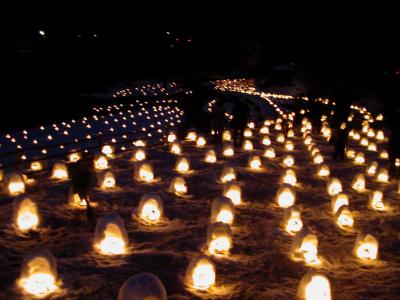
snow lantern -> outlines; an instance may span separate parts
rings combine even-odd
[[[197,135],[196,131],[192,130],[191,130],[187,133],[186,140],[191,141],[196,141],[197,139]]]
[[[118,300],[167,300],[167,294],[164,286],[160,280],[154,275],[146,272],[140,273],[131,277],[124,282],[119,291]]]
[[[326,276],[318,273],[309,273],[304,275],[301,280],[299,286],[297,295],[298,299],[305,300],[332,300],[331,293],[331,288],[329,280]]]
[[[246,128],[243,133],[243,136],[246,137],[252,137],[253,133],[252,135],[252,130],[250,128]]]
[[[102,155],[97,155],[94,160],[94,166],[96,170],[104,170],[108,168],[109,167],[107,158],[105,157],[107,156],[100,154]]]
[[[270,147],[269,147],[265,149],[264,153],[264,157],[271,158],[269,159],[275,158],[276,155],[275,152],[274,148]]]
[[[196,289],[203,290],[207,290],[212,287],[215,283],[216,279],[216,272],[214,263],[206,256],[202,254],[199,254],[191,260],[186,271],[185,278],[185,283],[189,286]]]
[[[369,142],[367,138],[363,137],[360,142],[360,145],[365,146],[365,147],[368,146]]]
[[[184,157],[178,157],[178,158],[175,165],[175,169],[178,173],[185,174],[189,172],[190,170],[190,166],[189,159],[188,159]]]
[[[314,145],[311,144],[310,147],[311,145],[313,146],[309,148],[311,149],[309,150],[313,158],[314,156],[314,159],[316,155],[321,153],[320,152],[320,151],[318,147]]]
[[[355,159],[356,155],[355,150],[351,149],[347,149],[346,152],[346,157],[349,159]]]
[[[25,192],[25,184],[23,178],[20,174],[15,173],[11,173],[13,174],[6,175],[5,182],[5,189],[8,193],[11,196],[15,196]]]
[[[276,140],[277,142],[282,144],[283,143],[285,142],[285,137],[283,133],[279,133],[278,135],[277,133]]]
[[[145,148],[141,147],[138,147],[134,149],[131,157],[131,161],[137,162],[142,161],[146,159],[146,153]]]
[[[277,203],[279,207],[286,208],[290,207],[294,205],[296,196],[295,197],[295,192],[292,186],[287,184],[282,184],[278,190],[275,198]]]
[[[224,255],[228,254],[232,246],[232,236],[230,228],[228,224],[221,222],[216,222],[218,223],[213,223],[209,225],[207,233],[207,245],[209,253],[216,255]]]
[[[38,208],[35,202],[28,197],[20,197],[13,200],[13,219],[14,223],[19,230],[24,231],[37,228],[40,221],[40,217]]]
[[[94,244],[96,249],[101,253],[107,255],[113,255],[122,254],[126,253],[126,248],[128,244],[128,236],[125,227],[123,219],[117,214],[113,213],[114,214],[109,214],[99,219],[96,226],[95,233]]]
[[[103,145],[101,149],[101,153],[102,153],[106,156],[110,158],[111,158],[115,155],[113,155],[114,151],[114,147],[109,145]]]
[[[235,212],[234,205],[230,198],[223,196],[219,196],[213,200],[211,208],[211,221],[212,223],[217,222],[224,222],[222,223],[232,224],[234,220]]]
[[[359,132],[354,132],[353,137],[353,139],[357,141],[360,140],[361,136]]]
[[[229,157],[234,155],[234,150],[233,146],[229,144],[225,144],[223,147],[223,152],[222,152],[224,156]]]
[[[57,280],[57,265],[56,260],[49,250],[34,250],[26,255],[23,261],[20,276],[16,283],[25,293],[37,298],[47,298],[51,294],[57,291],[60,283]]]
[[[284,145],[285,149],[288,151],[293,151],[294,149],[294,145],[293,141],[289,140],[287,140]]]
[[[172,179],[169,189],[169,191],[176,194],[177,195],[185,195],[187,192],[187,186],[184,178],[180,176],[178,176]]]
[[[287,133],[287,137],[289,138],[293,138],[295,135],[294,131],[292,128],[288,130]]]
[[[228,130],[224,130],[222,136],[223,141],[231,141],[232,137],[231,132]]]
[[[373,128],[369,128],[367,134],[368,137],[373,138],[375,137],[375,132]]]
[[[346,205],[348,206],[349,204],[349,199],[347,195],[343,193],[338,193],[332,197],[331,204],[333,214],[336,214],[340,207]]]
[[[68,203],[72,206],[76,207],[83,208],[87,206],[85,199],[81,199],[78,193],[75,193],[71,187],[69,190]]]
[[[58,162],[53,165],[51,177],[52,179],[63,180],[67,180],[69,176],[68,175],[68,170],[67,166],[63,163]]]
[[[291,167],[294,165],[295,161],[293,157],[294,156],[288,155],[285,158],[284,156],[283,162],[282,160],[283,165],[290,168]]]
[[[4,171],[0,169],[0,181],[1,183],[4,179]]]
[[[114,188],[116,184],[116,180],[112,172],[108,171],[101,176],[100,187],[103,189],[109,189]]]
[[[254,149],[253,144],[250,140],[245,140],[243,143],[242,147],[243,151],[252,151]]]
[[[233,181],[230,181],[225,184],[223,194],[224,196],[229,198],[235,206],[236,205],[240,205],[241,203],[241,189],[240,185]]]
[[[207,143],[205,138],[203,136],[199,136],[196,142],[196,146],[199,147],[204,147],[206,144]]]
[[[377,152],[377,145],[373,142],[369,142],[367,150],[373,152]]]
[[[318,239],[316,235],[311,233],[308,229],[304,228],[299,232],[297,233],[293,240],[291,247],[291,255],[294,260],[299,261],[303,261],[308,264],[319,264],[320,262],[318,255]]]
[[[323,155],[322,157],[321,153],[317,153],[314,157],[313,160],[314,164],[322,164],[324,162]]]
[[[248,164],[249,168],[253,170],[260,170],[261,168],[261,160],[259,156],[253,155],[249,157]]]
[[[336,224],[341,228],[345,229],[352,228],[354,224],[354,220],[353,215],[348,206],[346,205],[342,205],[337,211],[334,216]]]
[[[176,141],[177,137],[175,133],[173,132],[169,132],[171,133],[168,133],[167,139],[168,143],[174,143],[172,142]]]
[[[260,134],[269,134],[269,128],[266,126],[262,126],[259,131]]]
[[[81,157],[80,153],[76,152],[72,152],[74,153],[70,153],[68,157],[68,161],[72,163],[74,163],[80,160],[81,158]]]
[[[310,145],[312,142],[313,141],[311,135],[307,135],[304,140],[304,144],[306,145]]]
[[[373,161],[367,168],[366,172],[369,176],[373,176],[375,175],[377,170],[379,166],[377,162],[375,161]]]
[[[373,236],[371,234],[359,233],[356,240],[353,251],[356,257],[357,257],[364,260],[376,260],[378,256],[378,252],[379,244],[377,239]]]
[[[365,189],[366,183],[365,176],[362,174],[357,174],[352,183],[352,188],[357,191],[360,192],[364,191]]]
[[[39,171],[43,170],[44,167],[42,162],[40,161],[33,161],[35,162],[31,162],[30,166],[30,170],[35,171]]]
[[[322,164],[318,166],[317,173],[319,177],[325,178],[329,177],[330,173],[329,167],[325,164]]]
[[[233,167],[228,166],[224,166],[224,167],[221,174],[220,178],[221,182],[225,183],[236,179],[236,174],[234,169],[233,168]]]
[[[282,130],[282,126],[280,122],[275,124],[274,129],[278,131]]]
[[[292,169],[286,169],[282,175],[281,178],[281,182],[285,184],[289,184],[290,185],[295,186],[297,182],[297,179],[295,171]]]
[[[380,211],[385,211],[386,209],[385,202],[384,204],[383,197],[383,192],[381,191],[376,190],[372,192],[371,193],[369,197],[369,204],[372,209]]]
[[[327,191],[330,196],[332,196],[336,195],[341,192],[342,192],[342,185],[339,179],[335,178],[331,178],[328,182],[327,187]]]
[[[206,152],[204,161],[208,163],[215,163],[217,160],[217,158],[215,150],[211,149]]]
[[[301,217],[301,213],[299,209],[292,207],[288,209],[287,209],[285,213],[284,218],[283,225],[287,233],[291,235],[294,235],[302,229],[303,225],[303,223]]]
[[[381,168],[378,173],[377,176],[377,181],[381,183],[388,183],[389,181],[389,173],[387,169]]]
[[[135,164],[135,179],[139,181],[150,183],[153,182],[154,178],[154,176],[153,169],[151,164],[145,161],[142,161]]]
[[[266,146],[270,146],[272,144],[271,141],[270,137],[266,135],[267,136],[263,136],[261,142],[262,144]]]
[[[360,152],[358,152],[355,157],[354,160],[354,164],[357,165],[363,165],[365,162],[365,158],[364,153]]]
[[[171,142],[170,149],[170,153],[177,155],[183,154],[182,153],[182,147],[180,143],[176,141],[172,143]]]
[[[385,133],[381,130],[379,130],[376,135],[376,140],[381,141],[383,141],[385,139],[384,134]]]
[[[138,213],[141,219],[148,222],[156,222],[160,220],[161,217],[162,219],[163,213],[163,203],[159,195],[154,193],[150,193],[142,196],[139,203]]]
[[[135,147],[146,147],[146,142],[142,140],[137,140],[132,143]]]

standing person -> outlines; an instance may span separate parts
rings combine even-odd
[[[243,142],[243,133],[245,128],[246,128],[249,116],[249,108],[246,102],[242,97],[235,105],[232,112],[233,118],[231,122],[231,126],[233,130],[233,136],[234,146],[237,147],[241,146]]]
[[[224,125],[224,119],[225,113],[224,104],[222,100],[221,99],[217,99],[213,109],[213,117],[212,128],[214,132],[214,137],[215,143],[219,144],[220,143],[222,142],[222,137]]]
[[[71,187],[74,193],[77,193],[81,199],[82,199],[86,202],[87,212],[87,216],[89,220],[93,220],[93,214],[92,209],[90,203],[90,195],[95,185],[96,181],[96,176],[93,165],[93,156],[89,154],[84,156],[78,161],[72,164],[69,171],[71,178]]]
[[[345,158],[345,150],[347,146],[348,135],[349,133],[348,128],[344,122],[337,131],[336,133],[336,137],[334,141],[334,150],[333,157],[336,161],[337,159],[344,160]]]

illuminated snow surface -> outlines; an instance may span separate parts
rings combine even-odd
[[[351,161],[335,164],[330,158],[333,148],[319,135],[312,134],[333,176],[341,180],[344,192],[348,194],[355,221],[355,230],[345,232],[335,224],[331,206],[331,198],[326,191],[326,181],[317,176],[317,168],[303,142],[299,128],[295,132],[295,149],[290,153],[295,159],[294,170],[297,176],[296,193],[296,205],[302,205],[302,222],[318,236],[318,253],[322,263],[314,268],[290,259],[290,248],[293,237],[286,233],[283,222],[286,209],[278,207],[274,199],[284,169],[281,164],[282,158],[288,154],[283,145],[275,141],[276,131],[270,126],[272,145],[276,152],[276,159],[263,158],[264,147],[258,135],[252,139],[255,149],[252,153],[236,149],[234,157],[223,157],[221,147],[216,147],[218,160],[215,164],[204,163],[204,155],[212,146],[198,147],[192,142],[183,142],[183,154],[190,159],[192,172],[184,176],[188,187],[187,195],[180,197],[168,192],[171,180],[178,175],[174,168],[177,157],[170,153],[168,147],[147,148],[147,155],[154,168],[156,182],[148,184],[133,180],[134,162],[130,162],[131,152],[120,154],[109,161],[118,186],[108,191],[96,189],[93,199],[97,204],[94,210],[96,219],[114,211],[124,219],[129,241],[126,254],[113,257],[101,255],[93,247],[95,223],[88,225],[85,212],[68,205],[68,182],[51,182],[48,172],[35,175],[36,185],[27,187],[27,195],[36,201],[40,211],[42,221],[37,231],[19,234],[12,226],[12,198],[2,195],[0,199],[0,265],[1,299],[21,299],[15,284],[24,255],[33,248],[42,247],[49,248],[58,261],[58,275],[63,283],[60,298],[77,299],[116,299],[121,286],[129,277],[142,272],[149,272],[157,276],[165,286],[169,299],[295,299],[301,278],[312,269],[324,274],[330,279],[333,299],[396,299],[400,297],[400,196],[396,191],[396,183],[380,184],[366,175],[367,189],[383,191],[390,210],[381,212],[369,208],[368,193],[354,191],[350,186],[354,175],[365,172],[365,166],[355,166]],[[211,202],[223,193],[223,185],[218,181],[225,162],[234,167],[242,190],[242,204],[235,207],[236,214],[232,229],[233,247],[227,256],[211,257],[216,267],[216,284],[209,291],[199,292],[185,286],[184,279],[186,269],[191,259],[204,249],[210,218]],[[144,224],[136,215],[141,196],[147,193],[158,193],[164,202],[164,217],[158,224]],[[379,260],[369,263],[363,262],[353,256],[352,251],[359,231],[372,233],[379,241]],[[248,168],[249,155],[260,155],[263,167],[262,171],[253,171]],[[365,151],[367,161],[377,160],[382,167],[385,162],[375,158],[377,154]],[[357,143],[350,146],[357,151],[364,150]]]

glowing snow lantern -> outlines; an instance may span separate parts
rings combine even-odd
[[[281,123],[276,123],[274,127],[274,129],[278,131],[282,130],[282,126]]]
[[[206,139],[204,137],[200,136],[200,138],[199,136],[196,142],[197,147],[204,147],[206,144]]]
[[[266,126],[262,126],[259,131],[260,134],[269,134],[269,128]]]
[[[292,138],[296,135],[295,134],[293,129],[289,129],[287,132],[287,136],[288,138]]]
[[[382,151],[381,153],[380,151],[379,157],[382,159],[389,159],[389,155],[387,151]]]
[[[221,222],[229,224],[232,224],[234,220],[235,212],[234,205],[231,199],[227,197],[223,196],[219,196],[213,200],[211,208],[211,222],[213,223],[217,222]]]
[[[30,164],[30,169],[33,171],[41,171],[43,169],[43,165],[42,162],[38,161],[35,161]]]
[[[164,286],[160,280],[154,275],[149,273],[140,273],[127,279],[121,287],[118,296],[118,300],[167,300],[167,294]]]
[[[276,137],[276,141],[279,143],[284,143],[285,141],[285,137],[283,133],[279,133]]]
[[[152,194],[146,194],[141,197],[138,210],[138,213],[141,219],[142,219],[149,222],[158,222],[163,215],[163,203],[159,195],[158,194],[154,194],[150,193]]]
[[[241,186],[236,183],[231,181],[227,183],[226,183],[224,187],[223,195],[231,200],[234,205],[240,205],[241,203]]]
[[[224,130],[222,136],[223,141],[231,141],[232,138],[231,133],[229,130]]]
[[[113,157],[114,150],[112,146],[108,145],[104,145],[101,150],[102,153],[108,157],[111,158]]]
[[[246,128],[243,133],[243,136],[246,137],[252,137],[252,130],[250,128]]]
[[[117,214],[109,214],[99,219],[96,226],[95,233],[94,244],[96,249],[101,253],[107,255],[113,255],[122,254],[126,253],[126,248],[128,244],[128,236],[125,227],[123,219]]]
[[[184,178],[179,176],[177,177],[175,177],[172,181],[169,188],[169,191],[178,195],[185,195],[187,192],[187,186]]]
[[[297,295],[298,299],[305,300],[332,300],[331,293],[331,288],[329,280],[326,276],[321,274],[315,273],[309,273],[302,277],[299,286]]]
[[[138,161],[142,161],[146,159],[146,153],[145,148],[141,147],[137,147],[139,148],[134,149],[131,157],[131,161],[138,162]]]
[[[383,141],[385,139],[384,134],[385,133],[381,130],[379,130],[376,135],[376,140],[381,141]]]
[[[181,157],[177,159],[175,166],[175,170],[180,173],[184,174],[189,172],[190,170],[190,164],[188,159],[183,157]]]
[[[376,190],[377,191],[373,191],[370,195],[369,200],[370,207],[374,209],[375,210],[381,211],[385,211],[386,209],[386,207],[383,200],[383,192]]]
[[[313,159],[314,163],[317,164],[322,164],[324,161],[323,156],[319,153],[315,155]]]
[[[228,224],[222,222],[218,222],[209,225],[207,233],[207,244],[209,253],[216,255],[224,255],[228,254],[232,246],[232,236],[230,228]]]
[[[331,178],[328,182],[327,187],[327,191],[330,196],[333,196],[338,194],[342,192],[342,185],[339,179],[335,178]]]
[[[243,142],[242,149],[245,151],[252,151],[254,147],[253,148],[253,144],[250,140],[246,140]]]
[[[304,227],[300,232],[298,232],[293,240],[291,247],[291,254],[292,258],[296,261],[303,261],[308,264],[319,264],[320,262],[318,255],[318,239],[316,235],[311,233]]]
[[[250,156],[248,161],[248,165],[250,169],[255,170],[260,170],[261,168],[261,160],[259,156]]]
[[[360,233],[357,237],[355,245],[353,251],[356,257],[357,257],[364,260],[376,260],[378,256],[378,252],[379,244],[377,239],[371,235],[369,234]]]
[[[40,218],[38,208],[34,201],[27,197],[22,197],[20,198],[16,198],[13,203],[13,215],[14,223],[18,229],[22,231],[26,231],[31,229],[35,229],[39,224]]]
[[[367,134],[367,136],[371,138],[375,137],[375,132],[373,128],[369,128]]]
[[[365,178],[363,174],[358,174],[354,179],[352,183],[352,188],[357,191],[360,192],[364,191],[365,190],[366,182]]]
[[[215,163],[217,160],[216,152],[213,150],[211,149],[206,152],[204,161],[208,163]]]
[[[353,137],[353,139],[357,141],[358,139],[359,141],[361,137],[359,132],[354,132]]]
[[[26,293],[36,298],[44,298],[57,291],[58,289],[59,282],[57,282],[57,267],[56,260],[49,250],[34,250],[25,256],[22,265],[21,273],[19,278],[17,281],[17,285]]]
[[[192,131],[189,131],[186,137],[186,140],[191,141],[196,141],[197,139],[197,133],[195,131],[191,130]]]
[[[310,145],[312,142],[312,138],[309,134],[304,140],[304,144],[306,145]]]
[[[154,174],[153,169],[150,163],[145,162],[147,161],[143,161],[135,164],[135,179],[139,181],[141,181],[149,183],[153,182],[154,178]]]
[[[287,155],[283,160],[283,165],[290,168],[291,167],[293,166],[295,162],[293,156],[289,155]]]
[[[348,206],[349,204],[349,199],[347,195],[343,193],[340,193],[332,197],[331,204],[333,214],[336,214],[341,207],[344,206]]]
[[[228,166],[225,166],[222,171],[220,178],[221,182],[225,183],[236,179],[236,175],[235,171],[232,167]]]
[[[108,168],[109,167],[107,157],[103,155],[98,155],[94,160],[94,165],[95,169],[100,170],[104,170]]]
[[[87,206],[85,199],[81,199],[78,193],[75,193],[71,187],[69,190],[68,203],[72,206],[82,208]]]
[[[263,156],[271,159],[274,158],[275,158],[276,154],[275,155],[275,151],[272,147],[268,147],[264,152]]]
[[[233,156],[234,154],[234,149],[232,145],[227,144],[223,146],[223,155],[227,157]]]
[[[179,155],[182,153],[182,147],[180,143],[175,141],[175,142],[172,143],[170,147],[170,151],[172,154]]]
[[[376,152],[377,150],[377,145],[374,143],[373,142],[369,142],[367,150],[369,151]]]
[[[295,186],[297,182],[297,179],[295,171],[291,169],[286,169],[282,175],[281,178],[281,182],[285,184],[289,184],[290,185]]]
[[[68,178],[68,170],[67,166],[63,163],[58,163],[60,162],[56,163],[53,166],[51,177],[52,179],[63,180],[67,180]]]
[[[136,147],[146,147],[146,145],[145,141],[141,140],[137,140],[133,142],[133,145]]]
[[[293,204],[294,206],[296,195],[295,197],[295,192],[291,185],[284,184],[282,185],[281,185],[277,192],[276,197],[276,201],[279,206],[283,208],[287,208],[292,206]]]
[[[216,278],[216,274],[215,267],[213,263],[209,258],[202,254],[200,254],[193,259],[188,266],[185,276],[185,281],[187,285],[193,288],[201,290],[206,290],[210,288],[215,284]]]
[[[286,210],[283,223],[285,229],[288,234],[293,235],[294,235],[302,229],[303,225],[303,223],[301,217],[301,212],[297,209],[293,207]]]
[[[375,162],[375,161],[371,163],[368,167],[366,172],[369,176],[373,176],[375,175],[377,170],[379,166],[377,162]]]
[[[112,172],[107,172],[102,175],[100,187],[103,189],[109,189],[114,188],[116,184],[116,180]]]
[[[320,164],[318,168],[317,173],[319,177],[325,178],[329,177],[330,173],[329,167],[326,165],[324,164]]]
[[[271,140],[269,136],[263,136],[262,140],[262,144],[268,146],[272,145],[271,144]]]
[[[347,205],[342,205],[338,210],[335,215],[335,221],[337,225],[341,228],[346,229],[352,228],[354,224],[354,219],[352,213]]]
[[[285,146],[284,146],[287,151],[293,151],[294,149],[294,144],[291,140],[287,140],[285,143]]]
[[[387,169],[381,168],[378,173],[377,176],[377,181],[381,183],[388,183],[389,181],[389,173]]]
[[[170,132],[167,137],[167,141],[170,143],[174,142],[177,138],[176,134],[171,132]]]
[[[22,176],[18,174],[14,173],[13,174],[7,175],[5,179],[5,188],[9,195],[11,196],[15,196],[25,192],[25,184]]]
[[[358,152],[355,157],[354,160],[354,164],[357,165],[361,165],[365,163],[365,158],[364,153],[360,152]]]
[[[356,156],[356,154],[354,150],[353,149],[349,149],[347,150],[346,151],[346,157],[349,159],[354,159]]]
[[[75,152],[70,154],[69,154],[68,158],[69,162],[76,162],[80,160],[81,159],[81,155],[79,153]]]
[[[369,143],[368,139],[364,137],[364,138],[361,139],[360,144],[361,145],[367,147]]]

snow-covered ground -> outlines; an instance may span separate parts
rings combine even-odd
[[[400,299],[400,219],[400,195],[393,180],[388,184],[379,183],[372,177],[367,176],[366,191],[356,192],[350,187],[355,174],[364,173],[366,164],[357,167],[350,159],[339,163],[330,159],[333,148],[320,136],[313,133],[313,138],[331,171],[331,177],[338,177],[342,182],[344,192],[348,195],[355,222],[355,229],[344,231],[335,224],[331,210],[331,198],[326,191],[327,180],[317,177],[317,168],[304,142],[299,126],[295,128],[294,149],[290,154],[275,138],[280,132],[270,125],[270,135],[277,157],[270,159],[262,156],[266,147],[260,143],[260,134],[254,129],[254,137],[249,138],[256,148],[249,152],[238,149],[233,157],[223,157],[221,146],[207,145],[203,148],[196,147],[192,141],[183,143],[183,156],[189,158],[191,171],[184,176],[188,186],[188,196],[178,196],[167,191],[171,180],[178,175],[174,168],[177,157],[169,152],[166,146],[147,148],[148,160],[153,164],[156,182],[147,184],[136,181],[133,177],[135,163],[130,161],[130,152],[123,153],[110,160],[110,169],[117,179],[117,187],[109,191],[96,189],[93,199],[97,204],[94,210],[96,219],[111,212],[117,212],[124,220],[129,240],[128,252],[124,255],[106,256],[99,254],[93,247],[95,224],[88,224],[84,210],[71,207],[67,203],[69,183],[51,181],[47,172],[35,174],[36,184],[27,188],[27,195],[37,202],[42,218],[39,228],[23,235],[12,226],[12,198],[4,195],[0,199],[0,265],[1,299],[21,299],[21,292],[15,285],[24,255],[36,247],[48,248],[57,259],[59,277],[62,282],[61,291],[53,297],[69,299],[116,299],[119,289],[125,280],[139,272],[150,272],[157,276],[165,285],[169,299],[295,299],[300,279],[311,270],[327,275],[331,283],[333,299]],[[210,256],[216,267],[216,284],[210,290],[201,292],[185,286],[183,279],[190,260],[204,249],[210,218],[212,200],[221,195],[224,187],[219,178],[223,167],[228,164],[235,168],[242,191],[243,204],[236,206],[236,219],[232,225],[233,247],[227,256]],[[280,185],[280,177],[285,169],[281,162],[288,153],[296,160],[293,168],[297,175],[296,194],[296,205],[301,208],[303,223],[317,235],[319,242],[318,248],[321,264],[316,267],[291,260],[290,250],[293,237],[286,233],[282,225],[285,210],[276,204],[275,195]],[[141,195],[152,192],[159,194],[164,203],[165,216],[159,224],[145,224],[136,216]],[[377,261],[365,262],[353,256],[352,251],[358,232],[369,232],[379,240],[379,257]],[[381,190],[390,209],[382,212],[372,210],[367,202],[370,190]],[[367,164],[376,159],[381,167],[387,162],[376,157],[377,153],[368,151],[353,141],[349,147],[366,153]],[[248,167],[249,155],[259,155],[262,160],[262,169],[256,172]],[[215,149],[219,160],[214,164],[203,162],[207,149]],[[272,99],[273,103],[279,103],[279,99]]]

